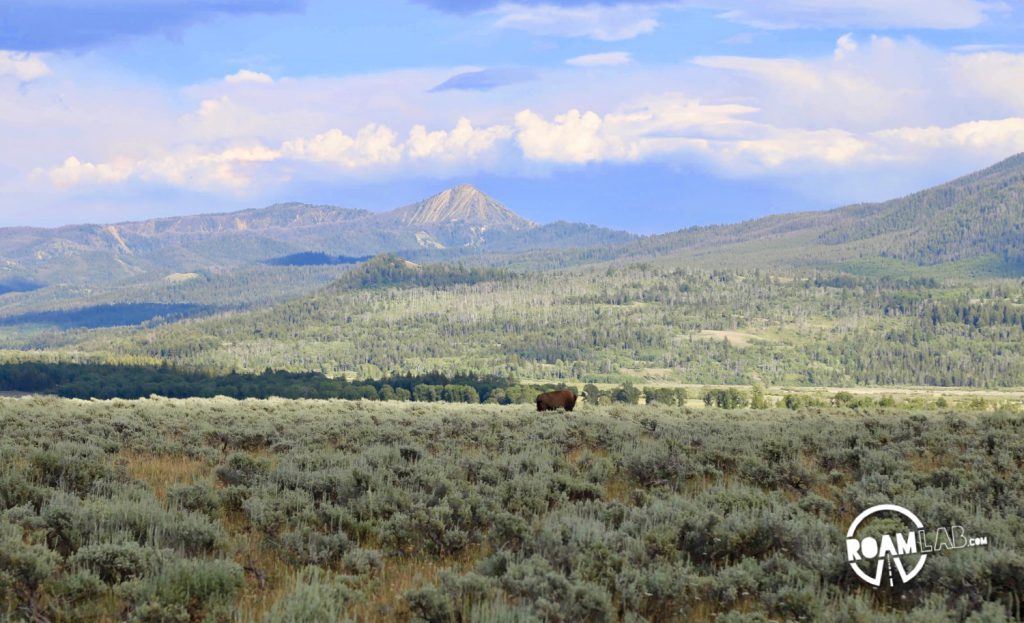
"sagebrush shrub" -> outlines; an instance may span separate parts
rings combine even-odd
[[[177,559],[167,563],[155,574],[122,584],[121,591],[134,606],[133,618],[140,620],[176,620],[183,612],[189,620],[226,621],[230,619],[231,610],[244,582],[243,570],[237,563],[225,560]]]
[[[344,615],[349,605],[362,599],[362,595],[340,578],[315,567],[308,567],[301,570],[292,587],[269,611],[263,619],[263,623],[336,623],[350,620]]]

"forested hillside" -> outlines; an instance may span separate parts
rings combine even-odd
[[[281,206],[248,214],[249,222],[269,232],[288,219],[301,221],[285,238],[317,222],[322,239],[342,220],[352,236],[367,219],[421,228],[423,246],[409,255],[337,256],[329,250],[273,256],[298,260],[201,269],[164,275],[155,281],[147,273],[109,286],[68,285],[0,295],[0,347],[88,353],[118,358],[154,358],[219,372],[275,369],[378,378],[392,373],[472,372],[524,379],[573,382],[643,382],[733,384],[1024,386],[1024,300],[1020,253],[1024,218],[1024,157],[1016,157],[971,176],[902,199],[817,213],[779,215],[740,224],[698,228],[635,240],[594,227],[563,223],[536,227],[473,188],[462,187],[387,214],[335,213],[324,207]],[[223,233],[227,219],[198,219],[149,229],[184,237]],[[471,239],[456,250],[433,245],[457,230]],[[214,248],[228,238],[205,237],[201,244]],[[237,251],[229,245],[216,251],[226,257]]]
[[[270,308],[145,327],[84,330],[39,329],[5,334],[0,347],[65,349],[122,356],[154,357],[189,366],[257,371],[267,368],[374,376],[394,372],[469,371],[513,377],[608,382],[651,379],[686,383],[901,384],[978,386],[1024,386],[1024,283],[1001,280],[972,287],[942,285],[935,281],[837,276],[783,276],[764,273],[661,268],[644,264],[597,270],[515,274],[450,267],[412,268],[391,257],[351,271],[335,284],[311,296]]]
[[[507,281],[514,278],[514,274],[506,270],[491,268],[467,267],[461,264],[457,265],[438,264],[420,265],[390,254],[382,254],[347,272],[327,290],[400,287],[442,288],[462,284],[469,285],[490,281]]]
[[[667,264],[683,262],[709,267],[752,268],[756,267],[797,268],[883,274],[1024,276],[1024,153],[960,179],[904,197],[881,203],[852,205],[828,211],[773,215],[736,224],[697,227],[642,239],[603,251],[603,261],[621,258],[658,260]],[[572,252],[564,254],[562,264],[575,262]],[[938,269],[918,270],[923,266]]]
[[[1024,262],[1024,154],[1009,159],[983,171],[907,197],[875,205],[856,206],[828,213],[837,220],[834,225],[820,235],[819,239],[823,244],[835,245],[861,240],[878,239],[879,254],[924,264],[934,264],[984,255],[996,255],[1016,263]]]

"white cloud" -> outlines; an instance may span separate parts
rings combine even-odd
[[[511,126],[499,125],[476,129],[464,117],[450,130],[429,131],[422,125],[413,126],[405,142],[400,142],[395,131],[384,125],[368,124],[351,136],[336,127],[312,136],[284,141],[277,150],[255,142],[215,150],[201,145],[188,145],[166,155],[134,159],[119,158],[111,162],[87,162],[72,155],[59,166],[35,172],[46,176],[56,188],[119,183],[129,181],[157,182],[191,189],[243,191],[265,183],[286,181],[289,175],[268,170],[265,165],[282,160],[298,163],[313,163],[333,165],[351,171],[367,171],[401,164],[464,164],[487,160],[502,142],[506,142],[514,135]],[[215,108],[224,102],[211,99],[200,110]]]
[[[517,142],[527,160],[578,164],[602,161],[635,161],[677,153],[706,150],[711,143],[724,137],[740,135],[753,125],[743,117],[757,111],[750,107],[733,104],[710,105],[674,97],[663,97],[624,111],[600,115],[592,111],[581,112],[575,108],[548,121],[534,111],[524,110],[516,115]]]
[[[852,33],[848,33],[838,38],[834,53],[835,60],[840,61],[856,52],[858,48],[858,44],[855,40]]]
[[[0,76],[12,76],[21,82],[28,82],[50,74],[51,70],[38,54],[0,50]]]
[[[478,129],[474,128],[468,119],[462,117],[451,131],[442,130],[429,132],[423,125],[416,125],[410,131],[406,146],[408,156],[412,159],[434,159],[451,162],[475,158],[493,150],[498,143],[512,137],[513,131],[510,126],[499,125]]]
[[[980,152],[1004,154],[1024,152],[1024,117],[1014,117],[1005,119],[973,121],[946,127],[931,126],[927,127],[898,128],[876,132],[873,136],[883,145],[888,147],[892,152],[892,157],[906,157],[924,158],[941,150],[964,149]]]
[[[857,133],[838,128],[811,130],[795,127],[778,127],[748,119],[759,110],[737,105],[711,105],[668,98],[651,102],[648,106],[626,112],[600,115],[595,112],[572,109],[549,120],[527,109],[516,116],[517,141],[526,160],[576,165],[594,162],[654,160],[669,161],[677,160],[709,162],[728,175],[804,174],[813,171],[873,166],[885,163],[923,164],[938,154],[970,152],[971,156],[998,158],[1024,151],[1024,118],[1018,117],[962,123],[950,126],[904,127]]]
[[[545,3],[505,2],[488,11],[497,16],[498,27],[515,28],[541,35],[571,37],[587,37],[608,41],[629,39],[653,31],[658,25],[659,15],[665,11],[704,10],[716,11],[720,19],[762,29],[829,28],[906,29],[968,29],[978,26],[993,16],[1012,13],[1011,5],[1001,0],[772,0],[652,0],[645,2],[592,2],[588,4],[552,0]],[[744,37],[737,42],[748,42]]]
[[[386,126],[371,124],[361,128],[353,138],[335,127],[310,139],[300,138],[284,143],[282,150],[285,155],[293,159],[332,163],[347,168],[357,168],[372,165],[397,163],[401,158],[402,148],[396,142],[397,134]]]
[[[282,157],[279,152],[260,145],[230,147],[221,151],[207,152],[197,148],[189,148],[179,153],[156,159],[140,161],[136,166],[137,176],[144,181],[155,181],[188,188],[246,190],[256,179],[254,165],[271,162]]]
[[[475,166],[495,155],[502,144],[514,140],[524,161],[569,166],[599,162],[680,161],[709,163],[726,175],[756,176],[818,172],[893,163],[923,164],[940,154],[978,157],[988,160],[1024,151],[1024,117],[966,122],[949,126],[909,126],[857,133],[837,128],[818,130],[774,126],[749,119],[758,109],[736,104],[707,104],[674,96],[654,99],[641,106],[606,114],[572,109],[549,119],[528,109],[515,114],[515,127],[500,125],[475,129],[467,119],[460,119],[452,130],[429,131],[422,125],[413,126],[404,142],[387,126],[367,125],[351,137],[338,129],[285,142],[278,150],[254,144],[207,152],[193,146],[163,157],[95,163],[69,157],[60,165],[45,172],[52,184],[60,189],[78,185],[114,184],[132,180],[163,183],[188,188],[243,191],[267,181],[265,165],[282,160],[331,164],[350,171],[423,163]],[[509,163],[493,162],[488,165],[499,169]]]
[[[594,112],[581,113],[576,108],[557,116],[550,123],[529,109],[517,114],[515,119],[518,130],[517,141],[527,159],[565,163],[584,163],[598,160],[627,159],[627,146],[620,137],[609,136],[603,129],[604,120]]]
[[[1021,87],[1024,83],[1024,54],[992,51],[970,54],[950,55],[949,72],[951,93],[958,96],[979,97],[1004,103],[1009,111],[1024,112],[1024,91]]]
[[[730,80],[730,90],[756,102],[762,110],[762,119],[778,126],[817,129],[839,127],[853,131],[919,124],[948,124],[964,114],[1006,114],[1006,110],[970,110],[970,102],[958,102],[955,94],[963,89],[951,80],[949,68],[953,57],[912,39],[897,40],[885,37],[872,37],[863,45],[850,36],[842,36],[832,54],[814,59],[764,58],[744,56],[696,57],[692,62],[696,66],[712,70],[722,79],[724,71]],[[967,98],[977,104],[985,103],[971,95]]]
[[[775,179],[851,179],[857,170],[876,167],[917,180],[936,170],[962,172],[1023,150],[1024,55],[1005,51],[944,51],[911,39],[844,35],[813,58],[700,57],[678,65],[625,64],[596,73],[562,65],[539,71],[529,88],[498,92],[428,91],[461,68],[442,67],[329,78],[280,78],[271,89],[216,80],[178,90],[70,79],[79,60],[47,56],[60,80],[43,80],[27,89],[13,80],[0,81],[0,188],[10,197],[26,189],[51,195],[54,206],[72,188],[104,185],[138,189],[168,184],[185,189],[241,196],[274,187],[301,188],[309,180],[343,184],[414,177],[449,177],[477,170],[511,176],[603,162],[667,162],[708,166],[722,176],[763,176]]]
[[[245,69],[242,69],[233,74],[225,76],[224,81],[230,84],[248,83],[265,84],[273,83],[273,78],[268,74]]]
[[[48,172],[49,178],[54,185],[60,188],[64,188],[81,184],[99,184],[120,182],[126,180],[132,173],[134,169],[134,163],[126,159],[122,159],[117,162],[96,164],[82,161],[71,155],[60,166],[52,169]]]
[[[279,159],[280,153],[259,145],[231,147],[217,152],[205,152],[193,147],[162,157],[133,160],[124,157],[108,163],[83,162],[71,155],[61,165],[46,172],[52,184],[59,188],[83,185],[112,184],[135,179],[147,182],[156,182],[185,187],[209,190],[224,189],[243,190],[252,183],[253,178],[247,171],[247,167],[257,163],[264,163]]]
[[[326,121],[315,114],[299,109],[278,108],[273,100],[249,97],[244,93],[229,89],[233,94],[202,99],[195,109],[179,117],[176,124],[177,134],[189,141],[197,143],[230,142],[253,140],[266,144],[275,144],[293,136],[313,134],[325,127]]]
[[[733,172],[756,174],[790,166],[845,166],[862,159],[871,160],[870,146],[864,139],[843,130],[835,129],[810,131],[798,129],[760,126],[753,133],[754,137],[731,141],[717,141],[709,145],[709,155],[721,166]]]
[[[759,0],[743,0],[709,1],[695,0],[685,4],[720,9],[722,18],[760,28],[796,28],[801,27],[876,28],[965,29],[980,25],[989,14],[1008,10],[1003,2],[979,0],[777,0],[770,2]]]
[[[616,41],[629,39],[652,32],[658,25],[657,19],[658,7],[626,3],[610,5],[596,3],[580,6],[560,6],[556,4],[531,5],[512,3],[504,3],[492,10],[498,17],[497,23],[499,27],[523,30],[540,35],[568,37],[586,37],[603,41]]]
[[[974,43],[972,44],[963,44],[952,46],[951,51],[959,53],[969,53],[1019,50],[1024,49],[1024,44],[1010,44],[988,43]]]
[[[614,52],[598,53],[578,56],[568,59],[565,63],[570,65],[587,67],[592,66],[610,66],[627,64],[631,62],[631,55],[627,52],[616,51]]]

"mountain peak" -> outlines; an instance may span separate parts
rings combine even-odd
[[[515,230],[533,227],[533,223],[519,216],[497,201],[470,184],[460,184],[422,201],[399,209],[391,213],[403,223],[409,225],[428,225],[458,223],[489,228],[511,229]]]

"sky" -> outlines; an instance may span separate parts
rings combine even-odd
[[[962,175],[1024,151],[1024,3],[1020,0],[420,0],[5,0],[0,9],[0,226],[100,223],[251,208],[288,200],[378,210],[400,207],[460,183],[471,183],[536,222],[579,221],[644,233],[892,198]]]

